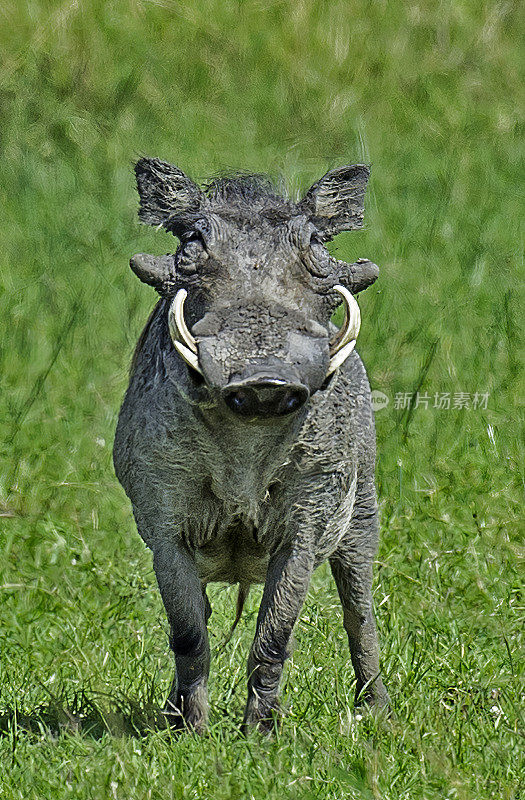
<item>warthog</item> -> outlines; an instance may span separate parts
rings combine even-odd
[[[207,625],[211,610],[205,587],[215,581],[239,584],[238,619],[249,584],[265,583],[248,665],[248,698],[243,722],[268,730],[278,706],[278,688],[291,637],[315,567],[328,558],[340,597],[356,680],[356,701],[372,706],[388,706],[388,696],[380,676],[377,638],[371,595],[372,565],[378,542],[377,506],[374,483],[375,437],[369,385],[361,359],[353,349],[361,320],[354,295],[376,280],[378,268],[366,259],[350,265],[331,257],[325,246],[338,232],[360,228],[369,169],[361,164],[328,171],[298,202],[282,197],[265,177],[243,174],[216,179],[201,189],[178,168],[156,159],[143,158],[135,165],[142,221],[169,230],[181,241],[175,254],[161,257],[140,254],[130,260],[133,271],[162,295],[138,342],[116,432],[114,458],[116,473],[131,501],[138,530],[153,553],[154,568],[169,621],[176,671],[165,709],[176,726],[203,731],[207,716],[207,683],[210,661]],[[342,301],[346,317],[340,330],[331,323],[331,314]]]

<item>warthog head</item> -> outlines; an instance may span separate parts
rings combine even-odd
[[[298,410],[352,351],[359,328],[359,310],[353,295],[370,285],[378,275],[377,267],[365,259],[351,265],[333,258],[324,245],[338,233],[362,227],[364,196],[370,170],[364,165],[345,166],[329,172],[311,187],[302,200],[296,203],[279,195],[265,177],[242,174],[215,180],[201,189],[176,167],[156,159],[140,159],[135,168],[140,199],[140,220],[164,228],[181,239],[175,255],[158,258],[141,254],[130,260],[134,272],[162,295],[172,298],[168,321],[173,344],[187,364],[195,381],[203,383],[229,412],[252,420],[287,416]],[[345,304],[345,322],[337,334],[330,330],[330,316],[341,301]]]

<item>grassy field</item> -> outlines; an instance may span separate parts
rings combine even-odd
[[[301,0],[109,1],[4,0],[0,14],[0,299],[0,798],[88,799],[253,798],[517,800],[524,789],[523,740],[523,526],[522,356],[523,262],[523,19],[518,2]],[[234,610],[234,592],[221,586],[213,591],[210,735],[176,739],[159,727],[157,711],[172,675],[166,624],[148,552],[136,533],[129,505],[112,472],[111,445],[132,349],[156,296],[127,269],[132,253],[173,251],[173,238],[139,225],[131,163],[140,154],[160,156],[200,179],[224,168],[254,169],[284,179],[292,192],[303,190],[332,166],[363,160],[373,164],[365,231],[340,236],[332,248],[343,259],[370,258],[381,266],[381,279],[360,298],[363,322],[358,346],[374,388],[385,393],[390,403],[377,413],[382,540],[376,567],[375,595],[385,677],[396,712],[395,722],[354,721],[350,713],[353,681],[335,588],[325,567],[317,571],[296,635],[282,691],[288,715],[273,740],[238,734],[245,692],[245,662],[261,593],[254,591],[232,642],[222,647]],[[450,393],[450,408],[437,408],[446,393]]]

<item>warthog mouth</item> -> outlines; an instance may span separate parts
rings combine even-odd
[[[342,297],[344,305],[344,320],[342,326],[330,341],[330,358],[327,377],[340,367],[354,349],[360,327],[361,319],[360,310],[357,302],[349,290],[345,287],[339,284],[333,287]],[[174,345],[177,351],[187,364],[203,376],[199,363],[197,342],[187,327],[184,317],[184,305],[187,295],[187,290],[180,288],[170,306],[168,317],[169,330]],[[248,402],[245,397],[241,403]]]

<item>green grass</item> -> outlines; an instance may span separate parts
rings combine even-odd
[[[525,552],[519,526],[523,500],[523,339],[519,313],[523,303],[523,74],[522,19],[518,2],[329,2],[268,0],[188,2],[5,0],[0,11],[0,201],[2,212],[0,231],[0,515],[0,798],[15,798],[245,798],[518,799],[523,788],[523,584],[518,565]],[[166,623],[148,554],[135,530],[128,503],[113,474],[109,453],[132,348],[155,297],[132,276],[126,262],[136,251],[163,253],[174,247],[173,238],[138,225],[131,163],[139,153],[169,159],[198,179],[228,167],[267,171],[299,192],[330,167],[360,160],[373,163],[365,231],[340,237],[333,245],[340,258],[368,257],[381,265],[381,279],[360,298],[363,320],[359,344],[373,387],[387,393],[391,403],[377,414],[382,540],[376,568],[375,596],[385,675],[397,716],[393,724],[352,721],[353,682],[335,589],[326,568],[318,570],[297,631],[282,690],[289,713],[274,740],[239,736],[246,658],[260,594],[255,591],[232,642],[221,648],[235,609],[232,590],[213,590],[211,720],[208,736],[175,738],[154,724],[171,676]],[[395,393],[435,392],[489,392],[487,409],[395,409]]]

